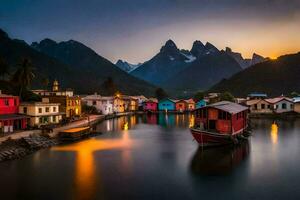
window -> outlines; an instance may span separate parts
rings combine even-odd
[[[27,114],[27,107],[23,107],[23,113]]]
[[[93,101],[93,105],[95,106],[97,104],[96,101]]]
[[[56,120],[56,116],[53,116],[52,120],[55,124]]]
[[[293,104],[290,104],[290,109],[293,109]]]
[[[5,106],[9,106],[9,102],[8,99],[5,99],[4,102]]]
[[[219,111],[218,114],[218,119],[226,120],[227,114],[227,112],[221,111]]]
[[[45,111],[48,113],[50,111],[49,107],[46,107]]]
[[[272,107],[269,105],[267,105],[267,108],[270,109]]]
[[[261,109],[265,109],[265,104],[261,104]]]
[[[257,104],[254,104],[254,109],[257,110],[257,106],[258,108]]]
[[[56,112],[56,107],[53,107],[53,112]]]
[[[41,116],[39,119],[39,123],[42,124],[43,122],[43,120]]]
[[[42,113],[42,108],[38,108],[38,113]]]
[[[287,107],[286,103],[282,103],[282,109],[287,109]]]

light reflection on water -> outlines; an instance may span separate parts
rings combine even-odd
[[[300,196],[299,186],[300,150],[300,120],[289,121],[277,120],[275,125],[272,120],[259,119],[253,120],[253,135],[249,141],[234,147],[228,146],[206,149],[200,149],[187,128],[193,123],[193,116],[187,115],[159,114],[161,115],[142,115],[123,117],[106,121],[96,126],[97,131],[103,131],[102,135],[82,141],[49,149],[45,149],[23,159],[0,164],[0,186],[2,194],[11,197],[2,199],[23,199],[163,199],[266,199],[273,198],[282,199],[288,196],[292,199]]]

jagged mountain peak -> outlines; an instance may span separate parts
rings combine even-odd
[[[219,51],[217,47],[216,47],[212,44],[210,42],[206,42],[205,46],[207,49],[208,50],[211,52],[218,52]]]
[[[1,29],[0,30],[0,38],[9,38],[8,34],[4,31]]]
[[[174,40],[173,42],[170,38],[160,50],[160,52],[166,52],[179,51],[179,50],[174,42]]]

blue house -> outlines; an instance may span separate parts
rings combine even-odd
[[[202,100],[199,100],[196,104],[196,110],[197,108],[201,108],[205,106],[206,106],[206,102],[203,98]]]
[[[158,104],[158,110],[161,111],[175,111],[175,101],[171,99],[167,98],[167,99],[160,100]]]

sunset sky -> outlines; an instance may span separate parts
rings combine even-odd
[[[23,39],[29,43],[43,39],[47,37],[58,41],[74,39],[79,41],[94,49],[96,52],[114,62],[118,59],[123,59],[132,63],[143,62],[152,57],[168,39],[173,39],[179,48],[190,49],[194,40],[200,40],[204,43],[209,41],[221,50],[228,46],[234,51],[241,52],[244,57],[249,57],[255,52],[264,56],[275,57],[283,54],[300,52],[300,0],[294,0],[210,0],[82,0],[0,0],[0,27],[7,32],[11,37]]]

